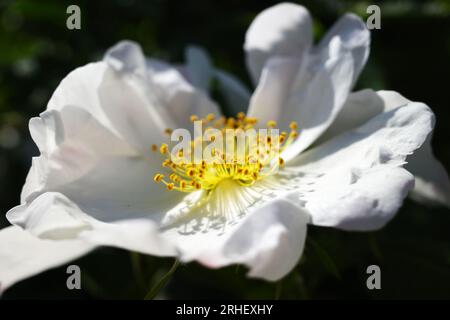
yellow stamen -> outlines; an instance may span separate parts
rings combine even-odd
[[[164,144],[161,145],[160,149],[160,153],[163,154],[167,153],[168,149],[168,145],[164,143]]]
[[[275,128],[277,126],[277,122],[273,120],[271,120],[267,122],[267,126],[270,128]]]
[[[169,171],[166,181],[163,174],[159,173],[154,176],[154,181],[164,183],[168,190],[175,190],[185,192],[191,192],[202,189],[211,192],[222,180],[231,179],[243,186],[250,186],[270,175],[275,174],[278,166],[274,165],[278,161],[279,166],[284,166],[286,161],[279,156],[297,137],[297,124],[294,120],[290,125],[290,133],[284,131],[277,137],[257,134],[256,138],[257,146],[245,140],[245,155],[242,159],[238,157],[236,144],[233,150],[217,148],[212,148],[211,153],[214,157],[213,161],[207,163],[204,159],[199,162],[186,162],[185,156],[194,155],[195,146],[203,146],[207,143],[217,141],[218,137],[215,133],[208,138],[200,137],[190,141],[187,150],[181,148],[175,156],[170,154],[168,145],[164,143],[160,146],[159,151],[166,156],[161,165]],[[209,114],[202,119],[195,115],[190,116],[191,121],[199,120],[211,124],[205,129],[210,131],[213,127],[221,132],[226,139],[236,142],[240,134],[244,134],[259,121],[255,118],[248,117],[241,111],[236,117],[222,117],[216,120],[214,114]],[[277,126],[277,122],[272,120],[267,122],[267,127],[273,129]],[[152,150],[156,151],[158,146],[152,145]],[[232,135],[228,138],[228,132],[231,128]],[[274,151],[274,146],[278,147]]]

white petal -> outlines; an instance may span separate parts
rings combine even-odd
[[[303,251],[308,220],[309,218],[305,211],[290,202],[283,200],[277,200],[261,208],[247,219],[218,247],[210,249],[197,258],[201,262],[210,267],[219,267],[235,263],[242,263],[250,268],[249,276],[274,281],[278,280],[290,272],[298,262]]]
[[[249,71],[255,84],[257,84],[261,73],[268,59],[276,56],[301,58],[304,52],[308,51],[312,44],[312,22],[308,11],[304,7],[289,3],[281,3],[262,11],[253,21],[246,34],[244,47],[247,56],[246,60]]]
[[[24,204],[14,208],[8,212],[7,217],[10,222],[25,229],[35,236],[44,239],[65,241],[71,239],[80,239],[97,246],[111,246],[152,255],[165,256],[176,254],[175,248],[161,237],[158,230],[157,217],[150,217],[150,209],[157,216],[157,204],[147,211],[137,212],[137,208],[125,207],[119,202],[106,203],[104,199],[99,199],[98,203],[93,203],[86,200],[77,199],[76,203],[63,194],[56,192],[46,192],[35,199],[29,204]]]
[[[194,46],[190,46],[186,51],[185,56],[186,62],[186,66],[182,68],[183,74],[187,79],[191,83],[197,88],[201,89],[203,92],[208,93],[213,81],[217,81],[217,89],[224,100],[226,109],[231,114],[236,114],[241,111],[246,111],[251,94],[247,87],[237,78],[231,74],[223,70],[214,67],[206,50],[200,47]],[[210,113],[216,113],[218,110],[211,110]],[[191,113],[194,114],[199,115],[199,113]]]
[[[284,113],[288,112],[287,107],[287,101],[291,93],[291,86],[297,75],[300,65],[300,60],[288,58],[273,58],[268,60],[262,72],[259,84],[251,98],[249,108],[247,113],[251,117],[256,117],[261,125],[265,125],[269,121],[282,119]]]
[[[228,108],[229,112],[234,115],[240,112],[245,112],[248,107],[251,95],[249,90],[239,79],[223,70],[217,69],[215,71],[215,75],[217,79],[220,92],[223,96]]]
[[[415,186],[411,194],[412,198],[418,201],[431,204],[438,203],[450,207],[450,180],[447,172],[444,166],[434,156],[431,146],[432,133],[431,132],[426,141],[421,148],[408,158],[408,162],[405,167],[409,171],[415,176]]]
[[[74,107],[66,107],[59,111],[47,111],[44,115],[44,119],[36,118],[34,123],[41,123],[35,129],[35,133],[43,142],[47,139],[52,140],[55,147],[49,152],[35,159],[24,189],[22,205],[10,210],[7,216],[11,223],[19,225],[29,230],[34,234],[43,238],[59,239],[81,237],[96,239],[96,244],[113,245],[154,254],[163,254],[171,251],[156,241],[156,225],[165,213],[182,199],[183,194],[168,192],[159,185],[153,182],[153,176],[160,168],[161,159],[157,152],[148,157],[137,155],[100,124],[85,110]],[[128,241],[118,241],[127,238],[119,234],[124,231],[128,222],[131,226],[128,232]],[[142,220],[140,224],[131,221]],[[136,239],[148,241],[140,241],[138,246]]]
[[[164,62],[154,59],[147,59],[147,67],[150,71],[155,84],[159,87],[161,98],[166,109],[176,124],[175,128],[190,128],[192,125],[190,121],[190,115],[196,115],[202,118],[211,113],[220,115],[220,110],[216,103],[209,98],[206,92],[196,89],[192,84],[188,82],[178,69]]]
[[[338,38],[343,45],[345,47],[352,53],[354,68],[353,78],[356,83],[357,78],[362,70],[368,58],[370,49],[370,32],[367,28],[365,22],[359,17],[353,14],[346,14],[337,21],[321,41],[316,49],[318,51],[325,50],[331,43],[334,39]]]
[[[81,67],[77,68],[71,72],[63,79],[54,92],[47,105],[47,110],[60,110],[64,107],[69,106],[76,106],[84,109],[91,114],[100,122],[109,128],[113,129],[113,127],[107,116],[106,116],[99,100],[98,91],[97,91],[103,80],[105,72],[108,68],[107,64],[100,62],[95,63],[91,63]]]
[[[280,129],[288,129],[290,121],[297,121],[299,126],[299,137],[282,155],[285,160],[289,161],[312,144],[333,122],[348,96],[352,83],[353,64],[351,54],[342,47],[338,41],[333,41],[334,45],[329,47],[330,51],[320,56],[305,55],[304,60],[300,63],[293,59],[273,59],[269,60],[262,74],[260,82],[252,98],[248,112],[250,116],[258,118],[261,124],[265,124],[269,120],[276,120]]]
[[[148,78],[148,74],[146,68],[146,62],[145,57],[139,45],[132,41],[125,40],[121,41],[107,51],[105,55],[105,61],[112,65],[114,69],[119,71],[123,73],[133,73],[144,79]]]
[[[373,117],[385,111],[389,111],[406,103],[402,101],[398,101],[393,108],[387,105],[383,99],[383,96],[370,89],[363,90],[351,93],[336,118],[327,130],[321,136],[316,142],[316,145],[331,139],[348,130],[353,129],[361,125]]]
[[[37,274],[51,268],[57,267],[86,254],[94,248],[91,244],[78,240],[55,241],[38,239],[16,226],[12,226],[0,230],[0,293],[15,283],[19,281]]]
[[[213,75],[213,66],[208,54],[204,49],[197,46],[189,46],[186,50],[185,54],[186,68],[187,75],[189,80],[195,87],[207,92],[209,91],[210,83],[212,79]]]
[[[169,192],[152,181],[152,176],[157,168],[148,167],[147,163],[138,159],[110,158],[103,163],[99,163],[90,174],[85,175],[74,181],[59,185],[52,189],[48,188],[34,192],[27,202],[9,211],[7,217],[11,223],[19,225],[29,230],[34,234],[42,238],[61,239],[80,237],[88,237],[84,234],[89,234],[89,238],[102,239],[108,238],[111,243],[104,241],[98,244],[118,246],[132,250],[145,250],[146,253],[161,254],[159,250],[166,249],[155,241],[156,227],[164,216],[166,212],[180,202],[183,196],[181,193]],[[108,236],[119,231],[128,235],[129,241],[120,243],[118,236]],[[136,247],[137,238],[142,240],[144,236],[152,240],[148,242],[140,242],[140,247]],[[124,227],[128,223],[136,228]],[[138,224],[131,221],[142,221]],[[94,234],[102,231],[105,234]],[[127,238],[124,234],[121,239]]]
[[[370,119],[376,115],[396,108],[400,106],[406,106],[413,103],[394,91],[384,91],[362,90],[351,94],[332,126],[323,134],[317,142],[317,144],[330,139],[347,130],[357,127]],[[425,202],[435,202],[450,206],[450,182],[447,172],[441,163],[434,157],[431,146],[432,133],[431,132],[426,141],[421,148],[408,157],[408,164],[404,167],[414,175],[416,181],[412,195],[417,200]]]
[[[90,229],[89,218],[75,204],[62,194],[54,192],[46,192],[36,198],[29,204],[22,204],[10,210],[7,214],[7,218],[9,222],[22,228],[28,231],[35,236],[45,239],[52,239],[56,240],[65,239],[76,238],[79,233],[84,230]]]
[[[306,203],[306,209],[312,214],[312,222],[315,224],[353,230],[368,230],[380,228],[395,214],[407,193],[413,186],[413,176],[400,167],[405,163],[405,158],[421,146],[434,126],[434,117],[430,109],[422,103],[411,103],[410,105],[402,107],[380,114],[358,128],[343,134],[299,156],[295,161],[300,171],[322,173],[323,177],[317,182],[314,192],[302,195],[301,201]]]
[[[153,59],[146,59],[138,44],[128,41],[122,41],[108,51],[103,59],[119,73],[113,75],[117,77],[118,84],[113,83],[110,88],[115,90],[110,92],[105,86],[104,102],[112,104],[110,108],[117,112],[112,112],[113,120],[122,126],[127,124],[144,136],[150,136],[156,133],[163,132],[167,128],[185,128],[190,124],[189,119],[192,114],[203,116],[209,113],[219,114],[219,110],[216,104],[210,100],[206,93],[197,89],[187,81],[183,77],[177,69],[163,62]],[[121,58],[125,58],[121,63],[130,67],[116,68],[117,60]],[[126,109],[131,115],[121,115],[118,111]],[[138,72],[134,71],[136,66],[146,70]],[[143,67],[140,62],[137,65],[136,61],[145,60]],[[136,139],[136,137],[128,135],[126,139]],[[135,56],[142,56],[137,60]],[[134,59],[126,59],[131,56]]]
[[[329,175],[317,186],[315,192],[300,199],[306,202],[306,208],[312,217],[312,224],[321,226],[334,227],[345,230],[367,231],[379,229],[391,220],[400,207],[408,193],[414,187],[414,177],[403,168],[384,166],[380,168],[359,171],[341,172]]]
[[[129,143],[138,150],[144,152],[156,141],[162,141],[157,137],[162,137],[165,129],[172,126],[173,122],[169,116],[160,116],[157,108],[133,82],[125,79],[120,73],[116,72],[104,62],[99,62],[81,67],[70,73],[60,84],[48,103],[47,110],[60,110],[65,107],[69,106],[81,108],[85,110],[104,126]]]
[[[93,115],[83,109],[71,106],[67,106],[58,111],[54,110],[46,111],[38,118],[30,119],[30,128],[31,134],[38,146],[42,155],[38,158],[33,159],[32,166],[22,193],[22,203],[32,194],[53,189],[59,186],[76,181],[91,171],[103,158],[112,157],[136,157],[137,155],[133,149],[95,119]]]
[[[223,209],[210,216],[195,215],[185,222],[172,226],[165,231],[166,236],[177,245],[182,261],[189,261],[196,260],[209,267],[216,268],[232,264],[243,264],[249,267],[249,276],[274,281],[284,276],[296,265],[302,252],[306,235],[306,227],[309,217],[303,209],[286,200],[280,198],[273,200],[258,200],[258,204],[251,205],[247,202],[251,196],[247,187],[242,187],[241,191],[235,190],[234,196],[222,200],[226,207],[218,206]],[[248,211],[244,215],[241,208],[248,204]],[[224,197],[227,191],[221,189],[222,194],[216,197]],[[212,199],[208,201],[220,201]],[[234,218],[229,216],[234,214]]]

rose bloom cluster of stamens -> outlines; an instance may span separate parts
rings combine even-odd
[[[154,181],[165,184],[168,190],[175,190],[185,192],[190,192],[202,189],[209,191],[213,190],[223,179],[231,179],[244,186],[249,186],[261,179],[275,173],[279,167],[284,165],[284,161],[279,154],[299,136],[297,130],[298,126],[296,122],[291,122],[289,133],[284,131],[274,137],[273,135],[263,135],[258,131],[256,135],[256,145],[245,139],[245,155],[243,159],[238,157],[238,147],[233,147],[231,152],[224,148],[211,148],[211,155],[214,161],[207,161],[203,159],[197,163],[192,158],[196,146],[201,145],[215,141],[216,136],[210,135],[209,141],[205,141],[203,136],[190,141],[188,150],[181,149],[175,154],[170,153],[168,144],[164,143],[159,146],[153,145],[152,150],[166,156],[161,165],[167,170],[168,174],[158,173],[154,176]],[[238,136],[246,136],[247,130],[255,130],[258,119],[247,116],[241,112],[235,117],[221,117],[217,119],[214,114],[209,114],[204,119],[192,114],[191,122],[201,121],[201,124],[206,126],[205,133],[212,129],[218,130],[229,142],[230,138],[233,146],[237,146]],[[277,125],[276,121],[268,121],[265,132],[275,129]],[[170,135],[174,130],[166,128],[166,133]]]

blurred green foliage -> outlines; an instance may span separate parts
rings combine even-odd
[[[62,1],[2,0],[0,4],[0,176],[0,207],[4,213],[19,202],[19,196],[32,156],[38,153],[28,133],[27,123],[29,118],[42,112],[53,91],[65,75],[76,67],[101,58],[105,50],[121,39],[131,39],[140,43],[147,55],[181,63],[185,46],[192,43],[204,46],[212,55],[215,64],[235,74],[250,85],[245,68],[242,46],[246,29],[256,13],[275,3],[268,1],[206,1],[166,1],[162,0],[144,1],[121,0],[111,1]],[[247,279],[245,267],[235,266],[218,270],[208,270],[194,263],[180,266],[161,296],[167,298],[275,298],[277,294],[286,299],[313,298],[450,298],[450,217],[448,209],[424,207],[408,200],[394,220],[384,230],[368,233],[350,233],[327,228],[310,227],[304,256],[298,267],[279,284]],[[450,2],[446,0],[424,1],[377,1],[382,13],[382,29],[372,31],[372,49],[368,64],[358,84],[358,88],[391,89],[398,91],[409,98],[427,103],[436,112],[437,122],[434,139],[434,150],[446,168],[450,170],[448,78],[450,74]],[[136,255],[120,250],[104,248],[76,261],[83,271],[83,291],[68,291],[65,286],[65,268],[55,269],[18,284],[5,294],[5,298],[61,298],[78,299],[107,298],[142,298],[171,265],[173,260]],[[373,1],[302,0],[315,18],[315,34],[318,39],[341,14],[350,10],[366,18],[366,8]],[[369,291],[366,287],[366,267],[371,264],[379,264],[382,271],[382,290]],[[66,27],[66,7],[71,4],[79,4],[82,12],[82,30],[69,31]],[[0,226],[6,226],[7,222],[2,215]]]

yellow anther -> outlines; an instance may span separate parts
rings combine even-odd
[[[225,117],[223,115],[222,117],[215,121],[214,126],[217,128],[219,128],[223,126],[226,122],[227,121]]]
[[[277,122],[273,120],[271,120],[267,122],[267,126],[270,128],[275,128],[277,126]]]
[[[171,135],[173,131],[174,130],[170,128],[166,128],[164,132],[169,135]]]
[[[191,168],[191,169],[188,170],[187,173],[188,176],[193,177],[195,174],[195,170]]]
[[[167,153],[168,149],[168,145],[166,144],[162,144],[160,148],[161,155],[162,154],[163,154]]]
[[[245,120],[248,124],[256,124],[258,122],[257,118],[251,117],[246,117]]]
[[[258,122],[256,118],[249,118],[241,111],[236,117],[221,117],[217,119],[214,114],[209,114],[201,119],[195,115],[191,115],[191,121],[201,120],[204,124],[204,134],[190,141],[188,147],[178,150],[175,155],[170,154],[168,144],[161,144],[159,151],[166,155],[161,165],[170,171],[167,175],[170,179],[165,179],[163,174],[155,174],[154,180],[165,184],[168,190],[175,190],[185,192],[190,192],[201,189],[212,191],[223,179],[230,179],[243,186],[250,186],[269,175],[273,174],[272,165],[276,160],[281,167],[286,162],[279,156],[279,152],[272,150],[273,144],[280,142],[280,152],[286,149],[294,140],[297,135],[297,124],[294,120],[290,125],[290,133],[284,131],[277,137],[259,132],[252,141],[246,138],[244,148],[245,154],[242,159],[238,153],[242,148],[235,143],[240,143],[240,135],[247,136],[247,131],[253,128],[253,124]],[[188,160],[193,154],[198,145],[202,147],[223,137],[218,135],[223,133],[226,145],[217,149],[215,145],[211,150],[212,162],[207,162],[205,158],[200,162],[193,163]],[[275,128],[279,124],[272,120],[267,122],[267,128]],[[229,149],[227,143],[234,143],[234,148]],[[151,150],[158,151],[157,145],[152,145]],[[213,129],[221,131],[219,133],[208,131]],[[261,170],[266,166],[270,166],[270,170]],[[173,155],[177,161],[170,161]],[[172,132],[168,128],[167,133]]]

